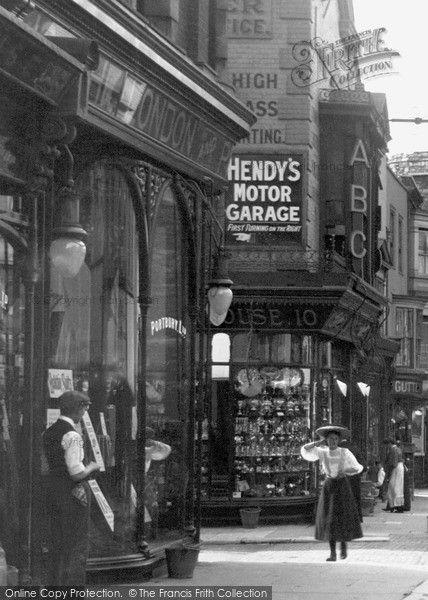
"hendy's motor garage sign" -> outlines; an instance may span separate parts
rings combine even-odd
[[[257,156],[253,155],[233,156],[228,165],[228,177],[230,184],[227,197],[226,218],[226,237],[228,243],[239,244],[281,244],[300,240],[302,228],[302,175],[303,159],[302,155]]]

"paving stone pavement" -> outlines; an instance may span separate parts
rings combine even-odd
[[[315,541],[313,535],[314,527],[305,523],[297,523],[259,527],[253,530],[245,530],[241,527],[203,528],[201,532],[202,546],[193,578],[187,580],[173,579],[161,575],[150,582],[151,586],[168,588],[177,586],[187,593],[188,586],[198,586],[203,589],[207,586],[252,586],[267,585],[272,586],[272,600],[380,600],[428,600],[428,533],[427,528],[428,506],[428,490],[416,490],[411,511],[400,514],[382,512],[383,504],[378,503],[372,516],[364,518],[363,528],[364,538],[349,543],[349,555],[347,559],[331,563],[325,561],[328,551],[328,544]]]
[[[411,510],[403,513],[392,513],[382,511],[385,505],[378,501],[372,515],[364,517],[363,526],[364,537],[360,540],[354,540],[351,544],[355,551],[361,553],[358,549],[363,545],[365,554],[368,550],[368,546],[373,550],[406,551],[402,558],[407,561],[411,552],[416,564],[421,564],[422,558],[419,554],[428,551],[428,489],[426,490],[415,490]],[[241,526],[205,527],[201,531],[201,540],[205,548],[218,545],[255,544],[278,544],[282,547],[289,544],[308,545],[307,550],[318,548],[320,543],[313,538],[314,526],[307,523],[287,523],[279,525],[267,525],[258,527],[254,529],[245,529]]]

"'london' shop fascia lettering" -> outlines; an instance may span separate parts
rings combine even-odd
[[[101,57],[100,65],[96,73],[91,73],[91,81],[89,95],[89,104],[113,116],[119,121],[143,133],[179,153],[183,156],[202,165],[225,178],[227,166],[233,146],[227,138],[207,125],[189,110],[149,83],[128,74],[106,57]],[[118,79],[119,83],[110,84],[106,78],[110,68],[124,76]]]

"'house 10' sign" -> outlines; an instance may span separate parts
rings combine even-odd
[[[303,164],[302,155],[281,156],[266,156],[245,155],[232,157],[228,167],[228,179],[230,183],[227,196],[226,219],[226,241],[232,244],[279,245],[300,240],[302,231],[302,170]]]

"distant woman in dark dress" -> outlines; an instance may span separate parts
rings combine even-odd
[[[363,537],[357,505],[347,476],[363,472],[363,466],[359,464],[350,450],[338,446],[339,441],[343,436],[349,437],[349,431],[341,426],[328,425],[319,428],[315,432],[324,439],[306,444],[300,449],[303,459],[313,462],[319,460],[323,467],[326,478],[321,490],[317,508],[315,538],[319,540],[329,541],[330,549],[330,555],[326,561],[336,561],[336,542],[341,541],[341,558],[347,558],[347,541]]]

